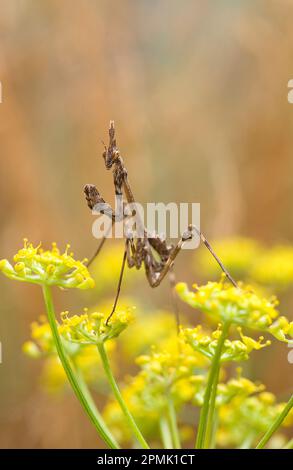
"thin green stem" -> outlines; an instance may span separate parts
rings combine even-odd
[[[105,429],[100,421],[99,416],[92,407],[85,394],[83,388],[80,384],[78,379],[75,374],[65,351],[58,330],[51,291],[49,286],[43,284],[43,292],[48,318],[52,333],[53,338],[59,358],[69,381],[72,388],[75,394],[92,423],[95,427],[98,433],[105,443],[111,448],[118,448],[117,444]]]
[[[286,405],[282,411],[264,435],[256,447],[256,449],[260,449],[264,448],[264,447],[272,436],[278,429],[290,411],[293,406],[293,395],[292,393],[291,397]]]
[[[118,402],[125,416],[125,417],[137,440],[144,449],[148,449],[149,447],[147,443],[141,433],[133,417],[129,411],[127,406],[122,396],[119,388],[112,373],[111,367],[109,361],[107,353],[104,346],[104,344],[101,340],[97,345],[105,372],[114,395]]]
[[[179,432],[177,424],[176,413],[173,400],[169,395],[168,400],[168,412],[170,424],[170,428],[174,447],[176,449],[180,449],[181,447]]]
[[[214,428],[214,420],[215,408],[217,392],[217,387],[219,379],[220,365],[219,363],[216,371],[214,375],[212,390],[210,398],[210,405],[209,405],[207,421],[206,426],[206,431],[204,443],[204,448],[209,448],[211,444],[211,441]]]
[[[208,380],[205,392],[204,398],[204,402],[201,410],[196,443],[196,448],[200,449],[204,447],[209,409],[212,391],[213,387],[217,386],[218,378],[218,371],[220,362],[221,354],[225,339],[226,339],[230,325],[231,324],[227,322],[223,324],[223,329],[216,348],[214,357],[213,357],[209,373]]]
[[[74,367],[77,379],[80,387],[93,412],[95,413],[96,417],[99,421],[104,430],[107,432],[116,446],[116,448],[119,448],[119,445],[106,424],[102,416],[97,408],[91,393],[84,379],[82,372],[78,366],[76,364],[74,360],[73,361]]]
[[[219,421],[218,411],[216,408],[214,415],[213,425],[212,428],[210,438],[210,442],[209,447],[210,449],[214,449],[216,447],[216,443],[217,433]]]
[[[171,449],[173,448],[172,437],[169,425],[168,420],[164,415],[160,420],[159,424],[160,428],[160,432],[162,441],[164,448],[165,449]]]

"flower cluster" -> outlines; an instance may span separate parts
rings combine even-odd
[[[208,362],[205,361],[203,356],[190,348],[189,344],[184,342],[184,337],[180,336],[179,345],[175,348],[173,342],[173,350],[167,351],[153,347],[150,354],[139,357],[137,362],[141,369],[136,376],[127,379],[122,391],[124,399],[131,412],[135,417],[145,436],[157,439],[159,435],[159,424],[162,418],[167,415],[168,403],[169,398],[174,403],[178,413],[183,406],[193,405],[199,407],[203,406],[207,377]],[[219,409],[233,401],[235,397],[245,398],[261,392],[265,389],[263,384],[253,382],[241,375],[241,371],[239,368],[237,377],[224,382],[219,383],[217,387],[216,408]],[[125,443],[131,439],[122,413],[115,401],[110,400],[104,409],[103,416],[117,438]],[[180,433],[184,439],[184,427],[181,422]],[[225,373],[221,373],[222,378],[225,379]]]
[[[111,318],[107,322],[107,317],[104,313],[98,312],[88,313],[88,309],[84,309],[84,313],[80,315],[68,316],[68,312],[64,312],[61,314],[62,324],[60,331],[63,337],[68,341],[72,343],[83,344],[97,344],[102,341],[105,342],[119,336],[122,331],[134,320],[133,312],[130,308],[126,309],[121,309],[117,308]]]
[[[217,388],[217,392],[215,406],[219,409],[224,405],[228,404],[236,397],[241,397],[242,400],[247,397],[263,391],[266,387],[262,384],[257,382],[253,382],[247,378],[243,377],[241,368],[237,368],[237,376],[232,378],[225,382],[218,383]],[[205,382],[203,382],[202,385],[194,396],[192,401],[194,405],[198,406],[202,406],[204,401],[205,386]]]
[[[147,383],[143,374],[138,374],[136,377],[127,379],[122,390],[122,396],[130,412],[135,418],[137,424],[142,431],[144,436],[153,438],[158,436],[158,425],[160,417],[160,410],[162,407],[161,402],[155,404],[158,406],[153,406],[154,404],[152,395],[148,395],[148,391],[145,387]],[[104,408],[103,413],[103,417],[105,421],[111,429],[117,440],[122,443],[129,443],[132,439],[131,431],[127,423],[119,405],[116,400],[110,399]]]
[[[200,355],[194,354],[190,346],[179,339],[175,344],[172,352],[153,347],[149,355],[143,355],[137,358],[136,362],[142,369],[141,374],[145,377],[146,383],[145,391],[147,388],[149,393],[151,389],[154,395],[154,402],[158,403],[163,401],[166,405],[166,400],[168,393],[172,398],[177,406],[191,399],[197,388],[203,382],[207,361]]]
[[[122,391],[123,397],[129,409],[146,436],[158,436],[160,420],[168,413],[168,404],[170,400],[178,411],[184,403],[192,403],[193,397],[200,391],[205,380],[207,362],[201,355],[197,355],[183,340],[179,339],[171,344],[169,350],[152,346],[150,354],[138,357],[136,362],[140,366],[140,370],[136,376],[129,378]],[[130,438],[126,428],[124,418],[115,401],[110,400],[105,408],[103,415],[106,421],[114,432],[116,438],[126,441]]]
[[[285,317],[280,317],[276,308],[278,301],[274,298],[269,299],[261,298],[253,292],[249,286],[243,286],[235,287],[223,281],[219,282],[209,282],[205,285],[201,286],[194,285],[195,291],[190,291],[185,283],[181,283],[177,284],[176,289],[180,297],[192,307],[197,308],[211,316],[216,321],[232,323],[252,329],[266,332],[271,334],[281,341],[289,341],[293,336],[293,323],[288,321]]]
[[[133,319],[133,309],[118,307],[112,315],[86,309],[79,315],[70,316],[67,311],[61,313],[60,320],[56,320],[49,286],[84,289],[93,287],[94,283],[83,261],[76,261],[69,251],[69,244],[62,254],[54,243],[52,249],[45,251],[39,246],[35,247],[25,239],[24,246],[14,257],[14,263],[4,260],[0,260],[0,269],[8,278],[42,285],[49,323],[44,317],[32,324],[31,340],[26,342],[22,348],[29,357],[45,359],[41,378],[48,391],[63,390],[68,378],[82,404],[87,403],[87,412],[98,432],[109,446],[116,448],[114,434],[120,442],[135,442],[148,449],[149,439],[154,446],[168,445],[168,439],[177,448],[180,440],[195,438],[190,433],[190,424],[186,418],[192,406],[202,407],[198,424],[197,448],[207,447],[211,445],[248,447],[255,444],[259,438],[275,421],[285,405],[277,402],[274,396],[266,391],[262,383],[254,382],[243,376],[239,368],[236,377],[231,376],[227,363],[248,360],[251,352],[262,349],[271,343],[262,336],[255,340],[242,332],[247,328],[270,334],[281,341],[293,344],[293,323],[278,313],[276,298],[266,299],[256,294],[251,287],[240,284],[236,287],[226,282],[224,276],[220,282],[209,282],[190,291],[185,283],[179,283],[176,287],[179,296],[190,305],[208,315],[219,326],[214,330],[200,325],[190,328],[180,328],[180,334],[176,336],[175,319],[167,312],[153,311],[146,317],[142,314],[133,329],[119,339],[119,370],[123,368],[123,353],[125,362],[129,363],[129,357],[137,357],[136,364],[139,369],[136,375],[124,377],[121,389],[116,383],[108,356],[116,347],[115,339],[126,329]],[[246,276],[253,272],[253,279],[269,284],[273,276],[265,267],[269,262],[265,257],[266,253],[255,243],[239,239],[225,261],[229,266],[234,263],[233,271]],[[292,280],[292,259],[289,255],[280,270],[276,269],[280,258],[286,258],[286,253],[278,248],[275,253],[274,269],[275,275],[273,282],[281,285],[285,278]],[[86,385],[90,384],[101,395],[105,394],[107,381],[111,388],[116,401],[111,397],[104,408],[103,416],[110,427],[110,432],[98,411]],[[293,413],[292,408],[282,425],[293,425]],[[111,268],[107,268],[104,285],[112,276]],[[263,266],[255,261],[256,253],[261,253]],[[99,309],[104,312],[110,311],[111,306],[104,308],[99,303]],[[112,260],[119,273],[116,254]],[[180,424],[177,429],[176,412]],[[286,406],[291,407],[291,399]],[[247,263],[252,266],[246,270]]]
[[[77,261],[73,258],[73,253],[67,253],[71,245],[67,245],[65,252],[61,253],[56,244],[52,243],[52,249],[44,251],[39,244],[36,248],[25,239],[24,246],[14,257],[14,266],[8,260],[4,259],[0,261],[0,271],[9,278],[20,281],[43,285],[55,285],[64,288],[71,288],[86,289],[94,287],[94,281],[91,277],[84,263],[87,260]]]
[[[250,337],[243,335],[241,328],[239,327],[238,329],[241,339],[235,340],[226,339],[223,346],[221,354],[220,362],[248,360],[250,352],[253,350],[259,350],[271,344],[270,340],[263,343],[264,338],[261,336],[258,341],[257,341]],[[204,331],[201,324],[194,328],[181,329],[181,335],[188,344],[196,351],[202,354],[210,360],[214,357],[219,338],[222,331],[221,323],[211,335]]]
[[[237,370],[238,376],[229,380],[225,383],[219,383],[217,389],[216,405],[218,408],[224,405],[229,403],[236,397],[240,397],[243,399],[250,396],[260,392],[264,391],[265,387],[262,383],[257,382],[253,382],[247,378],[242,376],[242,371],[239,367]]]
[[[235,395],[234,399],[228,403],[223,405],[219,410],[219,428],[217,434],[217,442],[222,447],[238,446],[247,447],[255,445],[260,435],[266,431],[271,425],[283,409],[285,404],[276,402],[275,396],[271,393],[264,391],[253,396],[248,396]],[[291,426],[293,422],[293,411],[291,411],[282,424],[283,427]]]
[[[31,323],[31,340],[24,343],[23,348],[23,352],[31,358],[44,358],[44,363],[41,375],[41,382],[45,389],[51,392],[62,391],[67,382],[66,374],[58,358],[50,326],[45,317],[40,317],[40,321]],[[64,348],[77,369],[81,372],[85,381],[90,384],[97,383],[104,388],[105,384],[105,379],[103,374],[101,361],[96,346],[79,343],[72,343],[65,338],[65,331],[63,325],[58,325],[58,331],[62,338]],[[107,351],[112,353],[116,345],[113,341],[107,342]]]

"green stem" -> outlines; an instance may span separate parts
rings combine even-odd
[[[293,406],[293,395],[292,393],[291,397],[281,413],[279,415],[271,426],[264,435],[256,447],[256,449],[260,449],[264,448],[264,447],[272,436],[278,429],[290,411]]]
[[[208,380],[205,392],[204,398],[204,402],[201,410],[196,443],[196,448],[200,449],[204,447],[206,432],[207,422],[209,413],[209,409],[212,391],[213,387],[217,387],[221,354],[225,339],[226,339],[230,325],[231,323],[227,322],[223,324],[223,329],[216,348],[214,357],[213,357],[209,373]]]
[[[217,442],[216,442],[218,426],[219,422],[218,410],[215,410],[213,426],[212,427],[210,438],[210,442],[209,447],[211,449],[215,449],[216,445]]]
[[[96,417],[99,421],[104,430],[108,433],[112,440],[115,444],[117,449],[118,447],[119,449],[119,445],[109,429],[108,428],[102,416],[97,408],[91,393],[83,377],[83,375],[81,371],[77,365],[76,364],[74,360],[73,361],[74,367],[75,369],[76,377],[79,383],[79,385],[84,395]]]
[[[165,449],[171,449],[173,448],[172,437],[168,421],[165,416],[160,419],[159,425],[160,427],[160,432],[164,448]]]
[[[105,429],[100,421],[98,416],[87,399],[81,386],[73,370],[65,352],[58,330],[51,291],[49,286],[43,285],[43,292],[48,318],[52,333],[53,338],[59,358],[69,381],[71,386],[83,408],[87,414],[90,420],[95,427],[98,433],[105,443],[111,448],[118,448],[117,444]]]
[[[180,438],[177,424],[176,415],[174,404],[174,403],[171,397],[169,397],[168,400],[168,414],[169,416],[171,433],[174,446],[175,449],[180,449],[181,447]]]
[[[220,364],[218,364],[218,366],[214,376],[211,395],[210,397],[210,401],[206,426],[206,431],[204,443],[204,448],[209,448],[211,443],[212,436],[214,427],[214,417],[216,400],[217,392],[217,388],[219,377],[220,368]]]
[[[104,344],[101,340],[97,345],[101,358],[104,369],[105,372],[114,395],[118,402],[125,416],[125,417],[137,440],[144,449],[148,449],[149,447],[147,443],[141,433],[134,419],[129,411],[127,406],[122,396],[119,388],[112,373],[107,353],[104,346]]]

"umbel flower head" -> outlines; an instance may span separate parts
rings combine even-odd
[[[237,368],[236,373],[237,373],[236,377],[231,378],[226,382],[220,382],[217,386],[217,392],[215,406],[219,408],[229,403],[236,397],[243,399],[249,396],[254,395],[265,390],[265,386],[259,382],[253,382],[247,378],[243,377],[241,368]],[[204,397],[206,385],[205,381],[202,386],[193,397],[193,404],[197,406],[202,406],[204,401]]]
[[[241,339],[234,340],[226,339],[223,346],[220,360],[221,362],[249,360],[249,355],[252,350],[259,350],[271,344],[270,341],[263,342],[264,338],[261,336],[258,341],[246,336],[242,334],[241,326],[238,329]],[[201,325],[191,329],[191,328],[182,329],[180,333],[181,337],[196,351],[202,354],[209,359],[212,360],[215,354],[215,353],[220,335],[221,337],[222,327],[220,323],[218,327],[211,335],[204,331]]]
[[[202,369],[208,365],[208,361],[202,356],[194,352],[189,345],[183,342],[182,338],[175,338],[169,348],[162,347],[157,345],[152,347],[150,353],[139,356],[136,361],[140,369],[136,376],[126,378],[122,391],[123,397],[140,428],[147,437],[153,438],[159,435],[159,419],[167,413],[169,399],[173,401],[177,410],[187,403],[191,403],[194,396],[201,389],[204,382],[206,370]],[[104,410],[103,415],[115,436],[123,441],[130,439],[124,416],[116,401],[110,399]]]
[[[254,446],[259,439],[260,435],[266,432],[284,408],[285,404],[276,402],[276,397],[271,393],[266,391],[261,392],[251,396],[245,396],[237,394],[234,398],[219,408],[219,428],[217,434],[217,444],[224,447],[241,446],[245,443],[247,447]],[[293,413],[291,408],[291,411],[282,423],[282,427],[288,427],[292,425],[293,419]]]
[[[88,313],[88,309],[84,309],[84,313],[81,315],[68,316],[68,312],[64,312],[61,314],[62,324],[60,328],[60,332],[65,339],[71,343],[88,344],[97,344],[102,341],[105,342],[111,339],[118,337],[123,330],[133,321],[133,314],[132,309],[120,309],[118,308],[107,323],[107,317],[104,313],[98,312]]]
[[[194,352],[190,346],[179,337],[177,342],[175,341],[173,351],[153,346],[150,353],[138,357],[136,363],[140,366],[141,370],[139,374],[144,380],[145,384],[141,392],[140,397],[141,403],[150,404],[160,412],[166,408],[168,395],[173,399],[175,406],[180,406],[184,403],[189,402],[204,380],[205,369],[208,363],[204,357]]]
[[[55,285],[64,288],[71,288],[86,289],[94,287],[94,281],[91,277],[84,263],[87,260],[77,261],[73,258],[73,253],[67,253],[71,245],[67,245],[65,252],[61,253],[56,244],[52,243],[52,249],[44,251],[39,244],[36,248],[24,238],[24,246],[14,257],[14,264],[12,265],[8,260],[4,259],[0,261],[0,271],[9,278],[20,281],[43,285]]]
[[[67,380],[66,375],[57,354],[50,326],[45,317],[41,316],[39,320],[32,323],[31,328],[31,340],[27,341],[23,344],[23,352],[31,358],[36,359],[40,358],[44,359],[40,380],[42,385],[49,392],[61,392],[66,388]],[[101,361],[96,345],[91,345],[79,343],[72,343],[66,340],[64,336],[64,326],[58,323],[58,329],[61,336],[64,348],[71,359],[82,374],[85,381],[90,384],[93,383],[105,384],[105,377],[103,373]],[[106,346],[107,352],[112,354],[115,349],[115,341],[109,341]]]
[[[215,321],[228,322],[253,329],[270,333],[279,340],[289,342],[293,335],[293,322],[290,323],[285,317],[280,317],[276,308],[278,301],[274,297],[270,299],[261,298],[251,290],[250,286],[242,286],[236,287],[224,282],[223,277],[221,282],[209,282],[205,285],[201,286],[194,285],[195,291],[190,291],[185,283],[181,283],[177,284],[176,289],[180,297],[192,307],[197,308],[211,316]]]
[[[154,435],[158,434],[158,424],[160,419],[161,405],[161,401],[154,403],[152,394],[149,391],[145,376],[140,372],[137,376],[130,378],[126,377],[122,392],[123,398],[129,410],[135,419],[144,436],[148,438],[154,437]],[[120,406],[117,401],[112,398],[110,398],[103,410],[103,417],[104,419],[119,442],[128,443],[132,442],[132,434]]]
[[[252,396],[265,390],[265,385],[259,382],[254,382],[247,378],[242,376],[242,369],[237,367],[237,376],[232,378],[225,383],[219,383],[217,387],[216,405],[218,408],[225,404],[230,403],[236,396],[243,399],[249,396]]]

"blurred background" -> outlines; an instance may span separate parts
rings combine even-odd
[[[133,190],[138,201],[192,201],[201,203],[201,228],[208,238],[219,241],[218,256],[226,257],[222,241],[241,236],[254,240],[260,251],[269,252],[276,246],[291,247],[293,235],[292,211],[293,183],[293,106],[287,102],[288,81],[293,78],[293,5],[290,0],[214,1],[139,0],[107,1],[10,0],[0,5],[0,77],[3,95],[0,110],[1,169],[0,174],[0,257],[11,258],[27,236],[32,243],[57,241],[61,248],[69,241],[77,259],[92,255],[97,243],[91,233],[93,218],[83,198],[83,185],[94,182],[107,201],[113,201],[112,175],[104,169],[101,139],[107,140],[108,120],[115,119],[118,143],[127,166]],[[0,447],[92,447],[96,445],[95,433],[71,393],[47,393],[40,382],[42,361],[33,361],[23,355],[22,344],[30,335],[30,323],[43,313],[41,291],[33,286],[13,283],[2,276],[0,286],[1,305],[0,324],[3,362],[0,366]],[[119,269],[112,269],[114,249],[120,264],[122,247],[109,240],[104,260],[95,263],[96,291],[91,293],[55,292],[56,308],[78,313],[83,306],[110,301],[115,292]],[[252,366],[251,377],[260,379],[279,397],[287,397],[292,383],[292,365],[288,363],[286,345],[278,345],[260,353],[258,362]],[[158,309],[171,310],[168,281],[154,291],[147,284],[143,273],[134,273],[123,287],[123,295],[132,295],[135,286],[137,302],[147,311]],[[202,246],[195,255],[185,250],[176,264],[176,278],[190,283],[220,278],[213,259],[206,261]],[[281,287],[271,282],[269,289],[281,298],[280,310],[292,319],[293,295],[289,282]],[[247,271],[258,257],[258,248],[248,260]],[[107,254],[112,257],[107,265]]]

